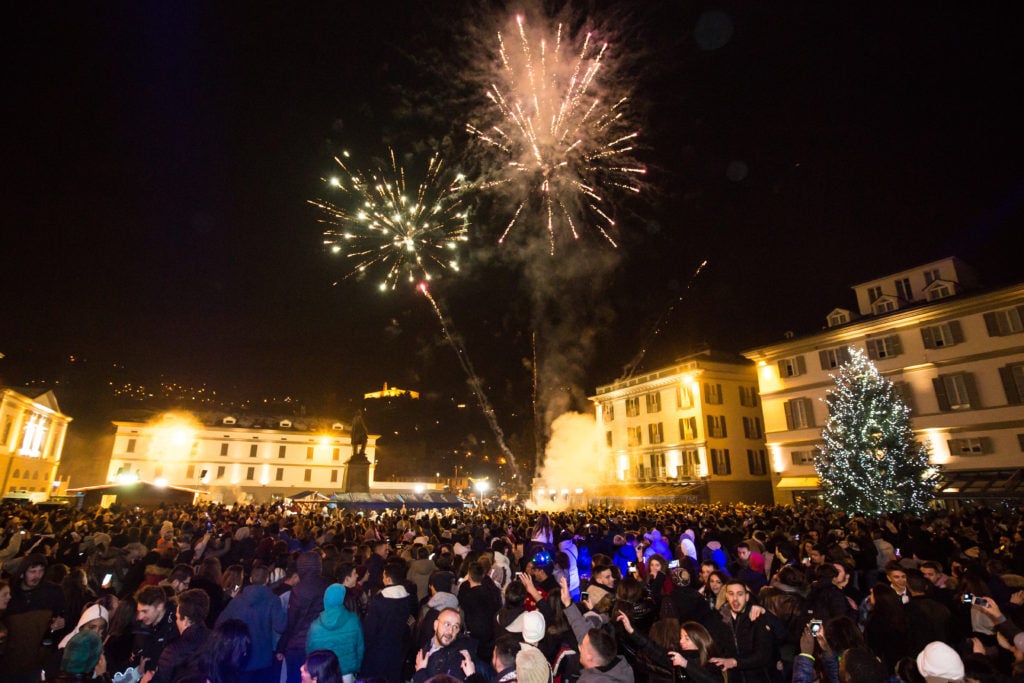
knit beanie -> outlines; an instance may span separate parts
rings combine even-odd
[[[959,680],[964,678],[965,672],[963,663],[959,655],[948,645],[940,641],[935,641],[928,644],[918,655],[916,660],[919,672],[924,676],[952,680]]]
[[[61,671],[70,674],[87,674],[91,675],[99,661],[102,650],[102,641],[99,635],[92,631],[81,631],[70,639],[65,649],[61,662]]]
[[[551,668],[546,658],[540,650],[529,647],[525,647],[516,654],[516,676],[518,683],[551,683]]]

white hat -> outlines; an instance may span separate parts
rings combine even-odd
[[[509,632],[521,632],[526,643],[537,644],[544,636],[546,625],[544,616],[538,611],[524,611],[506,627]]]
[[[963,678],[965,674],[964,665],[959,655],[948,645],[939,641],[935,641],[928,644],[918,655],[916,659],[919,672],[926,677],[935,677],[945,679],[958,680]]]
[[[64,649],[73,636],[77,634],[83,625],[98,618],[102,618],[109,624],[109,615],[108,610],[99,604],[92,604],[84,610],[75,628],[69,633],[64,638],[59,644],[59,649]]]

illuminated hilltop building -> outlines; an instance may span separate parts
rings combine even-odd
[[[39,502],[66,490],[67,482],[56,481],[56,475],[71,418],[62,414],[53,391],[38,391],[0,387],[0,478],[4,496],[21,497]]]
[[[420,395],[419,392],[396,388],[389,388],[387,382],[384,382],[382,390],[373,392],[364,393],[364,399],[378,399],[387,398],[408,397],[412,399],[419,399]]]
[[[337,420],[299,417],[291,418],[198,414],[167,412],[147,421],[115,421],[116,431],[107,477],[108,482],[148,481],[208,492],[212,500],[228,503],[244,500],[263,502],[276,498],[291,497],[300,492],[314,490],[329,494],[344,490],[348,460],[352,454],[349,424]],[[373,479],[377,435],[370,434],[365,454],[370,463],[370,483]]]
[[[743,355],[758,364],[758,377],[772,467],[772,484],[777,503],[788,503],[816,496],[819,484],[813,462],[822,443],[821,432],[828,416],[824,396],[834,385],[831,375],[846,358],[848,346],[864,349],[883,376],[892,381],[911,410],[912,426],[917,437],[931,446],[931,462],[942,467],[938,497],[951,499],[996,500],[1024,498],[1024,334],[1024,283],[989,291],[978,290],[972,268],[952,257],[856,285],[857,312],[837,307],[827,317],[827,328],[819,332],[746,351]]]
[[[591,398],[597,409],[597,424],[606,467],[604,488],[609,498],[629,497],[632,490],[639,497],[718,502],[736,501],[771,502],[772,494],[755,365],[741,357],[708,350],[680,358],[674,365],[599,387]],[[602,496],[602,492],[595,491],[591,498]]]

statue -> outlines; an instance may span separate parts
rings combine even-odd
[[[351,425],[351,433],[350,438],[353,450],[353,457],[360,456],[364,457],[368,439],[368,433],[362,415],[362,410],[357,410]]]
[[[347,464],[344,490],[351,493],[358,492],[369,493],[369,470],[370,464],[365,452],[368,440],[368,434],[362,415],[362,410],[357,410],[351,424],[350,439],[352,446],[352,455]]]

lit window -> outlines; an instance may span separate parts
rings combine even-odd
[[[626,405],[626,417],[635,417],[639,415],[639,397],[631,397],[626,399],[625,403]]]
[[[778,365],[780,377],[795,377],[806,373],[806,367],[803,355],[795,357],[779,360],[777,364]]]
[[[649,439],[649,444],[661,444],[664,440],[662,423],[652,423],[648,425]]]
[[[651,392],[646,395],[646,405],[647,413],[655,413],[661,411],[661,396],[660,392]]]

